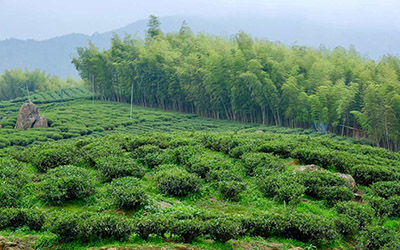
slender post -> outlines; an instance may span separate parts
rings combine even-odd
[[[30,94],[27,83],[25,84],[26,86],[26,88],[29,102],[31,102]]]
[[[131,98],[130,103],[131,101],[130,113],[130,117],[132,120],[133,106],[133,82],[132,80],[131,91]]]
[[[60,92],[60,98],[61,96],[60,102],[60,106],[62,106],[63,102],[63,89],[61,89]]]
[[[93,73],[91,78],[92,86],[92,104],[94,104],[94,77]]]

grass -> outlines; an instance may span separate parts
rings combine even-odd
[[[308,130],[291,129],[203,118],[193,115],[134,106],[132,119],[129,114],[130,106],[127,104],[79,99],[62,103],[50,103],[38,105],[42,115],[46,116],[52,126],[47,129],[15,130],[11,128],[16,116],[15,112],[7,113],[8,118],[1,120],[3,127],[0,131],[0,157],[16,158],[27,163],[25,172],[34,174],[35,178],[21,190],[22,194],[18,201],[18,207],[42,210],[45,214],[55,210],[64,210],[77,213],[90,212],[108,213],[130,218],[142,218],[145,214],[160,213],[167,215],[182,211],[204,211],[223,216],[250,216],[254,214],[266,212],[280,213],[287,210],[305,214],[310,213],[334,221],[342,217],[333,206],[327,205],[324,200],[302,195],[303,199],[295,206],[280,202],[276,198],[264,195],[259,188],[260,177],[248,175],[242,159],[235,155],[236,150],[247,150],[251,152],[265,152],[272,153],[277,161],[281,160],[284,167],[283,173],[291,174],[297,165],[310,164],[318,164],[329,172],[334,173],[349,169],[356,165],[367,164],[379,170],[382,165],[395,171],[400,164],[400,155],[382,149],[361,145],[356,141],[347,138],[327,136]],[[117,142],[117,144],[143,142],[147,144],[155,145],[162,150],[161,156],[167,152],[165,148],[173,151],[181,145],[196,145],[200,151],[196,151],[189,161],[197,156],[205,158],[205,162],[211,161],[239,177],[246,187],[239,195],[238,201],[234,202],[224,199],[218,188],[218,181],[203,178],[198,192],[182,197],[176,197],[162,193],[154,178],[158,168],[145,165],[147,172],[140,182],[144,187],[148,196],[148,204],[133,210],[124,210],[113,205],[113,199],[108,192],[109,184],[101,181],[99,170],[84,160],[71,163],[90,170],[91,174],[96,177],[95,193],[81,200],[66,201],[57,206],[47,204],[41,197],[41,179],[43,175],[32,164],[34,158],[40,155],[48,148],[63,144],[74,145],[79,155],[91,154],[77,145],[97,145],[109,142]],[[101,241],[85,242],[78,241],[64,243],[57,235],[44,230],[36,233],[24,227],[14,230],[8,229],[0,231],[1,235],[11,239],[35,235],[37,248],[52,246],[58,249],[79,249],[122,246],[137,247],[159,247],[174,248],[183,244],[172,235],[150,237],[146,242],[135,233],[123,241],[107,239]],[[205,234],[195,239],[189,246],[203,249],[262,248],[274,242],[284,249],[296,246],[308,249],[341,247],[346,248],[354,247],[354,240],[357,234],[347,238],[342,235],[327,243],[318,243],[305,240],[301,241],[282,235],[276,235],[264,238],[245,235],[224,243],[211,241],[209,235]],[[374,220],[395,231],[399,229],[399,218],[390,216]],[[181,168],[191,171],[187,163],[180,163],[175,159],[165,163],[177,164]],[[124,149],[133,161],[141,161],[134,156],[134,151]],[[159,207],[160,202],[168,203],[170,207],[163,209]],[[368,192],[368,185],[360,185],[359,189]],[[255,130],[264,130],[265,134],[254,134]],[[345,162],[338,161],[342,156]]]

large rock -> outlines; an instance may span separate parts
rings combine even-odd
[[[357,189],[357,185],[356,182],[352,176],[347,174],[339,173],[335,173],[340,177],[341,177],[346,180],[347,184],[347,186],[353,190],[354,191],[358,190]]]
[[[48,125],[47,121],[45,117],[40,117],[40,114],[38,109],[36,105],[31,102],[30,103],[26,103],[22,105],[18,114],[17,123],[16,121],[15,129],[25,129],[23,130],[29,129],[35,127],[35,128],[40,127],[48,127]]]
[[[325,171],[324,169],[316,165],[310,164],[312,165],[305,165],[296,167],[294,170],[295,173],[299,172],[303,172],[318,171]]]
[[[43,116],[42,116],[33,124],[33,128],[45,127],[46,129],[48,126],[48,124],[47,119]]]
[[[316,165],[306,165],[304,166],[299,166],[294,169],[294,173],[303,172],[322,171],[326,171],[326,170]],[[336,173],[334,174],[346,180],[346,183],[348,187],[354,191],[358,190],[357,189],[357,185],[354,179],[351,175],[340,173]]]

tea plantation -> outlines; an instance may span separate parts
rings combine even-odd
[[[39,106],[40,111],[49,121],[50,129],[13,130],[20,103],[10,103],[1,107],[0,152],[0,235],[10,239],[33,239],[32,247],[62,249],[113,247],[125,247],[157,249],[164,247],[172,249],[190,247],[204,249],[264,249],[268,247],[287,249],[298,247],[306,249],[400,249],[400,243],[400,154],[369,146],[364,143],[347,138],[321,134],[309,130],[291,129],[202,118],[198,116],[135,106],[130,117],[130,105],[111,102],[87,100],[83,98],[65,102],[43,102]],[[259,129],[265,133],[255,133]]]

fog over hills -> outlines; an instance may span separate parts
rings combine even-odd
[[[267,39],[273,41],[279,41],[287,45],[302,45],[316,47],[323,45],[329,48],[340,46],[347,48],[353,44],[359,52],[369,58],[378,59],[383,55],[387,54],[400,55],[400,33],[385,27],[354,27],[331,25],[326,23],[322,24],[294,17],[221,17],[207,18],[174,16],[160,18],[163,32],[177,32],[185,19],[194,32],[203,32],[215,35],[222,35],[228,37],[240,31],[244,31],[260,39]],[[78,34],[70,34],[42,41],[10,39],[0,41],[0,72],[12,68],[41,69],[48,73],[66,77],[70,75],[79,76],[71,63],[72,58],[76,52],[77,47],[87,46],[89,39],[101,49],[110,47],[110,40],[114,33],[123,36],[128,33],[134,36],[143,37],[146,29],[147,20],[140,20],[121,28],[108,32],[90,35]]]

